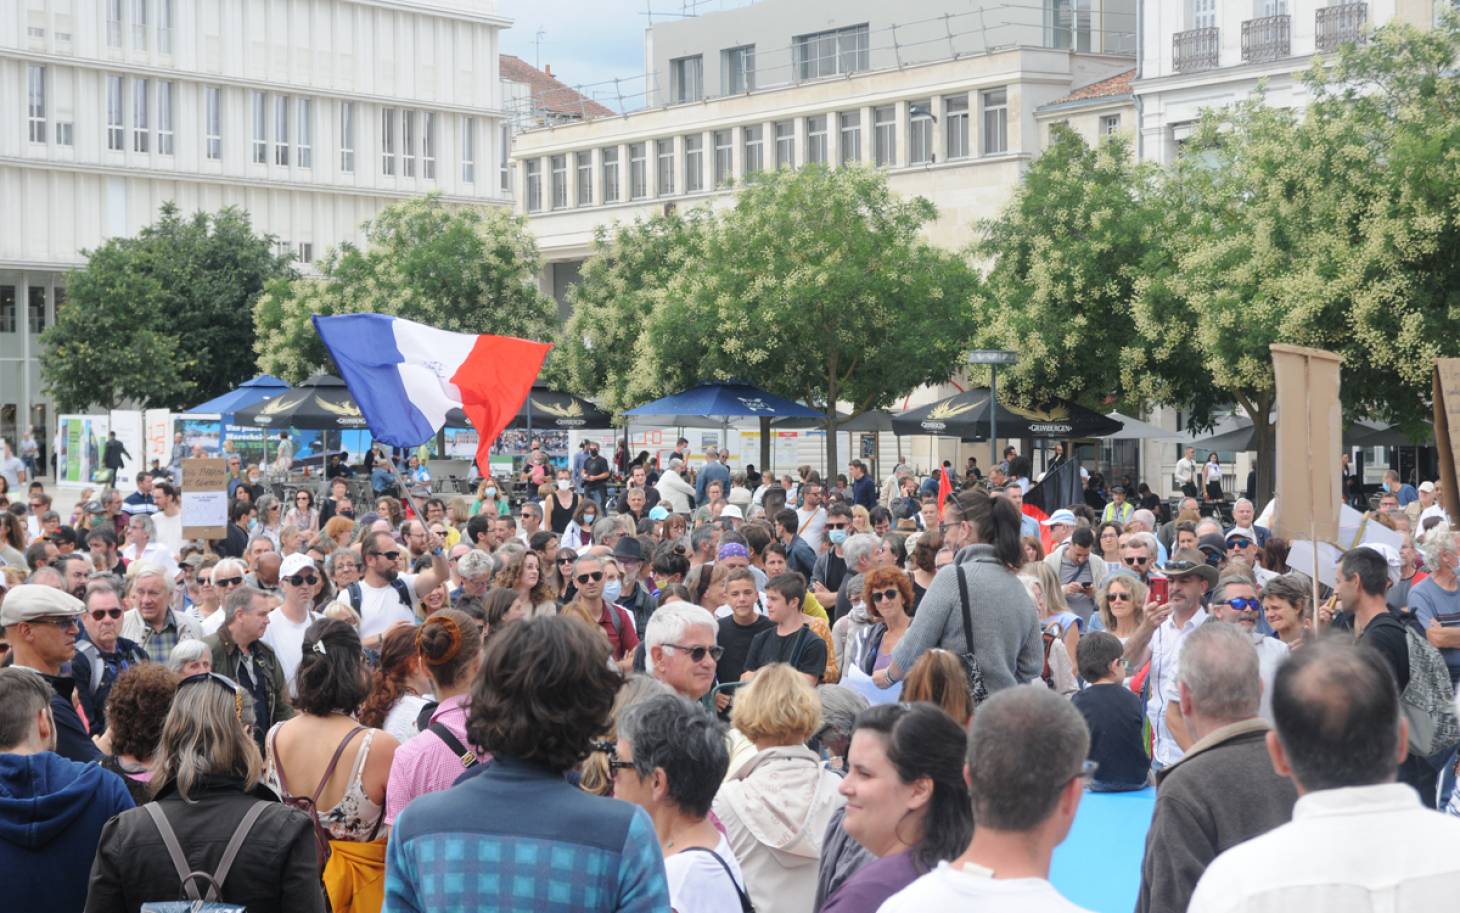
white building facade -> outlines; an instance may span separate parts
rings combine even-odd
[[[500,178],[504,108],[498,71],[499,33],[510,21],[495,14],[487,0],[40,0],[12,0],[0,6],[0,209],[11,216],[0,223],[0,435],[15,441],[25,424],[40,428],[47,442],[55,419],[41,385],[39,335],[64,303],[64,273],[84,263],[83,251],[148,226],[168,200],[185,213],[235,206],[248,212],[257,231],[274,235],[305,269],[331,246],[361,239],[361,225],[392,202],[434,191],[453,203],[507,204]]]

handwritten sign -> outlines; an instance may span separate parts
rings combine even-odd
[[[226,461],[221,458],[184,459],[182,466],[184,488],[181,501],[182,532],[185,538],[220,539],[225,537],[228,520],[227,475]]]

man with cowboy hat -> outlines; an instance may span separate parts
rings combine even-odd
[[[636,629],[642,638],[649,619],[656,607],[656,601],[643,582],[645,557],[641,542],[636,536],[624,535],[616,542],[613,551],[613,556],[619,563],[622,569],[621,593],[617,604],[630,612],[633,617]]]
[[[1206,621],[1208,614],[1203,604],[1205,597],[1217,580],[1217,572],[1198,549],[1180,549],[1168,561],[1165,568],[1169,591],[1168,602],[1157,611],[1163,618],[1155,628],[1150,641],[1151,653],[1147,710],[1153,733],[1153,767],[1159,770],[1180,760],[1191,741],[1181,714],[1178,680],[1178,663],[1181,647],[1186,636]]]

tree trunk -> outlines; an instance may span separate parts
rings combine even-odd
[[[769,475],[771,468],[771,419],[767,417],[759,417],[760,435],[760,471],[764,474]]]
[[[839,463],[835,400],[832,400],[826,411],[826,431],[827,435],[826,454],[826,464],[824,468],[823,481],[829,484],[834,477],[836,468]]]
[[[1253,444],[1257,454],[1256,467],[1257,472],[1254,505],[1258,512],[1273,498],[1275,486],[1275,463],[1276,429],[1271,417],[1272,404],[1271,397],[1262,397],[1250,405],[1249,416],[1253,422]],[[1245,489],[1245,477],[1240,487]]]

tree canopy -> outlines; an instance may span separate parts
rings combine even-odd
[[[399,316],[455,332],[501,334],[539,340],[552,340],[557,322],[556,307],[536,286],[541,259],[524,220],[500,207],[449,207],[435,194],[389,206],[365,227],[366,247],[345,244],[327,254],[319,264],[320,275],[272,282],[253,310],[258,368],[295,383],[322,369],[335,369],[311,324],[311,316],[367,312]]]
[[[65,303],[57,308],[56,323],[41,336],[48,353],[41,365],[43,380],[63,411],[81,411],[93,406],[111,410],[131,401],[144,407],[181,408],[220,394],[253,375],[251,307],[268,282],[293,277],[287,257],[276,253],[273,237],[254,233],[247,213],[231,208],[184,218],[170,201],[161,208],[159,220],[132,237],[112,239],[93,251],[86,251],[87,265],[68,276]]]

